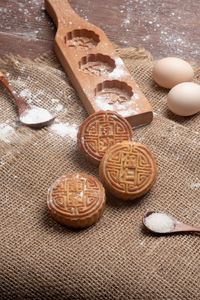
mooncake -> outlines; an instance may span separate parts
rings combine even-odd
[[[97,165],[98,165],[109,147],[119,142],[132,139],[133,133],[132,129],[128,121],[117,113],[112,111],[98,111],[87,118],[82,124],[79,129],[78,136],[78,146],[80,151],[85,154],[89,161]]]
[[[69,227],[74,228],[83,228],[88,227],[96,223],[101,217],[105,207],[105,191],[103,186],[98,179],[93,176],[83,173],[76,173],[64,175],[55,181],[50,188],[48,192],[47,201],[48,208],[50,213],[55,220],[60,223]]]
[[[157,170],[155,158],[151,152],[146,146],[142,144],[129,141],[123,141],[125,142],[118,143],[109,148],[101,161],[99,170],[102,181],[106,189],[112,194],[117,197],[125,200],[131,199],[135,199],[142,196],[148,192],[151,188],[156,180]]]

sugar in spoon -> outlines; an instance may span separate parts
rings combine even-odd
[[[12,98],[14,102],[17,107],[18,114],[20,122],[25,125],[30,127],[39,129],[41,128],[49,125],[54,121],[55,117],[47,110],[46,109],[35,106],[29,105],[22,97],[18,96],[8,80],[4,75],[4,74],[0,72],[0,82],[5,88],[12,97]]]
[[[190,233],[191,232],[199,232],[200,234],[200,227],[196,227],[191,225],[186,224],[176,219],[176,218],[169,214],[161,212],[156,212],[152,211],[147,213],[146,214],[143,219],[143,223],[145,227],[149,230],[154,233],[161,234],[177,233],[186,232]]]

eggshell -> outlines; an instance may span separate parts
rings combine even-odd
[[[197,84],[192,82],[185,82],[177,85],[171,89],[167,96],[167,104],[169,109],[174,113],[181,116],[190,116],[200,112],[200,85]]]
[[[194,77],[194,73],[193,69],[190,64],[183,60],[179,58],[173,57],[168,57],[163,59],[162,59],[155,62],[153,70],[153,78],[156,83],[162,87],[167,88],[171,88],[180,83],[192,81],[193,77]]]

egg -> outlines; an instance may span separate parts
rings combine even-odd
[[[185,82],[177,85],[171,89],[167,96],[167,105],[170,110],[177,115],[184,116],[190,116],[200,112],[200,85],[197,84],[192,82]]]
[[[194,73],[193,69],[190,64],[183,60],[179,58],[173,57],[168,57],[160,60],[154,63],[153,72],[153,78],[154,80],[159,86],[170,89],[179,83],[192,81],[193,77],[194,77]]]

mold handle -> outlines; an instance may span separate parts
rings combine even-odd
[[[66,22],[71,20],[73,17],[73,19],[75,18],[80,19],[80,18],[75,12],[70,5],[68,1],[69,0],[45,0],[45,8],[53,20],[53,21],[57,28],[59,23],[65,25]]]

